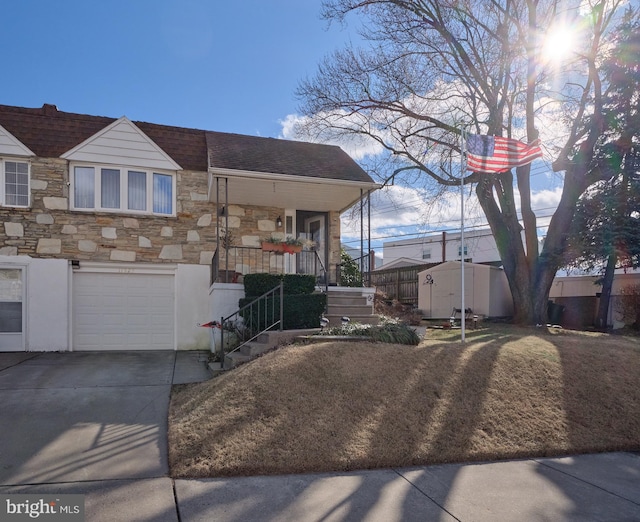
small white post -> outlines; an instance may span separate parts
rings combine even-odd
[[[466,166],[466,142],[465,129],[463,125],[461,129],[461,169],[460,182],[461,204],[461,342],[465,343],[465,319],[466,315],[465,300],[464,253],[464,177]]]

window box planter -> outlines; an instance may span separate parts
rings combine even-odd
[[[284,243],[282,245],[284,253],[293,254],[301,252],[303,248],[302,245],[295,245]]]
[[[284,250],[285,244],[281,243],[262,242],[261,247],[263,251],[280,252],[284,252]]]
[[[261,247],[263,251],[282,252],[282,253],[295,254],[301,252],[305,244],[302,240],[292,238],[288,238],[284,240],[272,237],[269,237],[261,242]]]

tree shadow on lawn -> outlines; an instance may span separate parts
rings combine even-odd
[[[370,345],[369,366],[355,372],[348,347],[330,350],[321,344],[309,350],[303,358],[293,358],[280,385],[289,397],[299,396],[287,404],[286,416],[259,399],[255,404],[262,422],[269,426],[269,436],[254,442],[245,462],[236,462],[237,468],[222,470],[222,475],[302,473],[310,471],[340,471],[357,478],[324,506],[326,516],[339,513],[342,520],[363,516],[363,503],[388,499],[389,490],[397,487],[398,476],[386,475],[380,480],[363,479],[356,470],[366,468],[394,468],[439,463],[549,456],[588,451],[607,451],[632,447],[640,430],[640,392],[633,369],[640,368],[639,347],[603,338],[594,343],[571,332],[556,335],[535,329],[491,328],[468,333],[466,345],[454,341],[452,336],[425,346],[396,348],[394,353],[385,345]],[[515,440],[498,454],[483,451],[483,440],[502,436],[501,431],[520,430],[527,437],[526,428],[517,428],[518,417],[537,416],[537,402],[549,396],[560,404],[553,424],[534,441]],[[435,477],[424,469],[417,471],[416,480],[428,481],[440,494],[421,501],[444,508],[462,465],[450,465]],[[293,376],[305,375],[311,364],[347,383],[333,388],[305,389]],[[395,497],[397,520],[410,520],[416,509],[415,489],[411,488]],[[290,509],[310,495],[322,480],[319,476],[300,485],[282,509]],[[565,499],[570,499],[574,515],[584,515],[584,508],[578,507],[586,492],[557,481]],[[495,397],[494,379],[510,379],[521,387],[514,397]],[[508,416],[487,417],[488,404],[511,400]],[[371,400],[367,410],[349,401],[350,392],[364,389]],[[529,334],[538,340],[537,348],[521,347],[511,342]],[[585,435],[602,428],[610,437],[595,446]],[[324,394],[324,403],[311,412],[302,412],[313,397],[304,395]],[[410,361],[402,375],[387,370],[396,363],[393,355]],[[240,415],[234,428],[238,436],[249,428],[250,420]],[[296,451],[311,459],[292,465],[283,463]],[[508,350],[516,364],[505,369],[501,354]],[[525,375],[529,364],[541,364],[534,378]],[[527,389],[542,388],[544,395],[529,397]],[[623,403],[618,398],[631,390],[631,397]],[[302,431],[306,432],[292,441],[287,435]],[[261,449],[280,446],[276,455]],[[324,453],[326,446],[317,442],[330,442],[331,454]],[[305,418],[310,425],[300,427],[299,418]],[[554,477],[545,477],[545,487]],[[366,380],[377,384],[368,388]],[[629,367],[621,373],[620,365]]]
[[[249,440],[245,462],[233,462],[230,468],[220,470],[221,475],[303,473],[311,471],[343,471],[360,481],[359,485],[351,483],[322,508],[327,516],[339,513],[342,520],[358,519],[377,503],[389,503],[389,490],[395,490],[391,520],[412,520],[421,509],[448,518],[448,513],[414,487],[402,488],[410,483],[398,473],[387,469],[383,478],[375,480],[352,471],[367,468],[395,468],[437,462],[464,461],[481,418],[484,403],[494,366],[504,345],[514,337],[501,332],[493,334],[477,332],[469,344],[443,342],[427,347],[402,347],[370,344],[369,364],[359,372],[350,359],[353,355],[348,346],[320,345],[308,348],[304,358],[296,360],[277,374],[291,377],[289,382],[276,383],[288,396],[300,398],[287,406],[288,413],[285,418],[258,398],[249,417],[258,415],[271,434],[259,442]],[[335,388],[312,389],[292,377],[306,374],[310,366],[322,369],[328,375],[337,376]],[[249,429],[250,420],[240,414],[227,436],[240,439]],[[282,509],[289,509],[318,484],[319,478],[301,488]],[[305,395],[324,394],[323,404],[310,412],[305,410]],[[390,355],[402,359],[407,368],[398,379],[398,373],[389,371]],[[255,491],[256,506],[242,508],[242,520],[252,519],[248,512],[260,513],[261,491]],[[354,390],[369,396],[362,407],[348,399]],[[311,425],[299,426],[298,415],[310,421]],[[276,454],[262,449],[278,447]],[[263,390],[254,390],[255,397],[260,398]],[[325,449],[328,440],[332,449],[329,455]],[[220,432],[208,434],[215,438],[224,435]],[[295,453],[305,457],[297,462]],[[277,411],[281,413],[283,404],[279,402]],[[291,433],[300,434],[292,440]]]
[[[561,364],[567,432],[573,454],[593,454],[554,459],[537,460],[537,473],[549,483],[554,483],[571,503],[571,509],[567,511],[567,519],[584,520],[588,514],[598,519],[636,520],[640,515],[640,458],[630,453],[595,454],[603,452],[632,452],[640,449],[640,343],[632,337],[603,334],[596,334],[597,343],[587,342],[577,332],[573,336],[562,334],[544,337],[557,348]],[[594,489],[586,492],[582,486],[586,483],[595,485]],[[567,480],[567,477],[577,477],[575,481]]]
[[[326,343],[300,347],[292,346],[281,350],[277,359],[264,357],[256,367],[246,366],[234,371],[234,382],[228,386],[223,382],[211,389],[210,410],[202,416],[212,421],[205,436],[196,434],[203,451],[196,448],[190,456],[177,451],[172,460],[189,458],[206,477],[212,471],[217,475],[296,473],[364,469],[452,461],[461,459],[478,422],[493,366],[503,344],[511,338],[507,335],[499,334],[474,344],[446,343],[418,347],[365,343],[355,351],[352,343]],[[216,421],[213,403],[224,407],[224,420]],[[203,409],[200,396],[195,394],[194,404]],[[456,448],[454,453],[442,453],[447,446]],[[241,390],[236,385],[246,381]],[[206,461],[200,467],[197,460]]]
[[[596,342],[585,343],[577,333],[572,336],[552,335],[550,341],[557,347],[563,373],[564,408],[566,415],[571,446],[582,452],[640,449],[640,344],[637,339],[601,334],[595,335]],[[602,433],[600,440],[593,441],[593,432]]]

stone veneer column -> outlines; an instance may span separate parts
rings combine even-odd
[[[331,278],[335,272],[335,268],[341,261],[340,256],[341,240],[340,242],[341,229],[340,212],[329,212],[328,220],[329,224],[329,266],[328,268]]]

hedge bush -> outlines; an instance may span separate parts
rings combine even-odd
[[[284,294],[288,295],[311,294],[314,292],[316,284],[315,276],[306,274],[283,274],[285,275],[262,273],[248,274],[244,277],[245,296],[249,297],[256,297],[260,296],[279,285],[281,281],[284,283]]]
[[[316,285],[316,279],[314,275],[304,274],[286,274],[283,276],[284,288],[283,290],[285,295],[307,295],[314,293]]]
[[[248,297],[257,297],[262,295],[280,284],[282,276],[280,275],[265,273],[257,273],[253,274],[248,274],[244,276],[244,281],[245,295]]]
[[[295,294],[284,296],[283,311],[283,329],[288,330],[294,329],[315,328],[320,327],[320,319],[326,307],[326,294]],[[260,308],[257,304],[243,311],[242,315],[245,323],[253,332],[261,331],[276,320],[279,314],[280,295],[277,295],[260,302]],[[245,306],[255,299],[255,297],[247,297],[240,300],[240,307]]]

